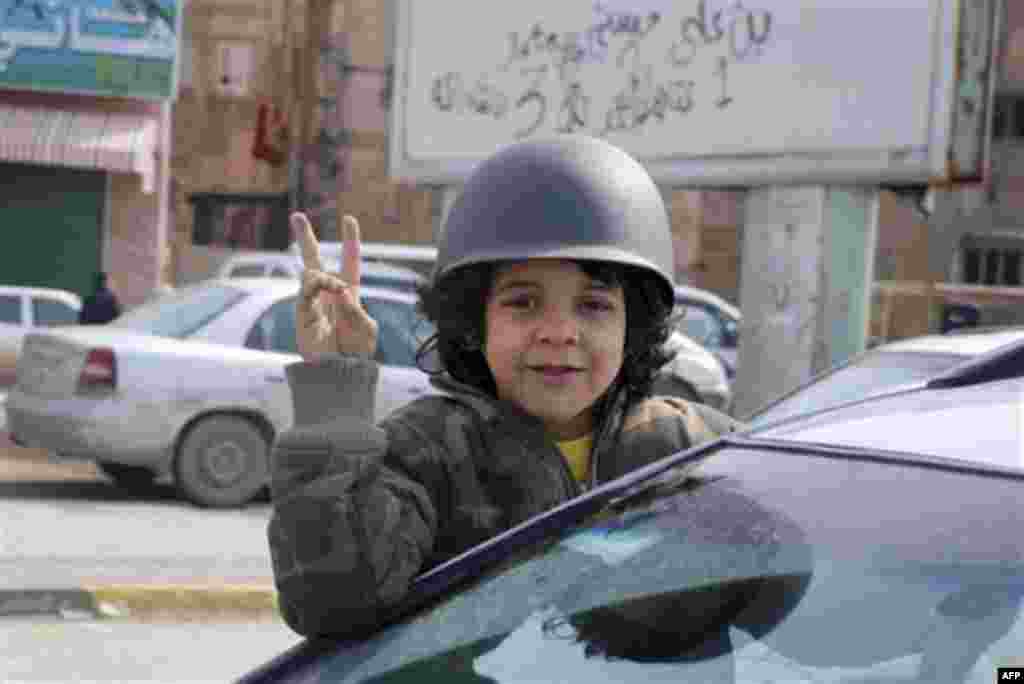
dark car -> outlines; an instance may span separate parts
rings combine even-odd
[[[1002,327],[986,329],[971,329],[953,334],[931,334],[908,338],[876,346],[822,372],[803,384],[768,403],[742,419],[754,426],[766,425],[788,417],[822,409],[872,395],[886,393],[896,388],[908,388],[925,383],[930,378],[963,363],[1004,346],[1024,341],[1024,327]]]
[[[827,682],[831,683],[994,682],[998,666],[1024,665],[1024,538],[1024,508],[1018,502],[1024,483],[1024,344],[982,357],[911,390],[902,390],[736,434],[671,457],[594,490],[481,545],[418,578],[409,597],[377,632],[353,641],[309,640],[244,677],[242,682],[587,682]]]

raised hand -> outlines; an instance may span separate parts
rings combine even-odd
[[[290,222],[293,236],[299,245],[304,266],[297,306],[296,342],[299,353],[308,361],[324,353],[339,353],[370,357],[374,355],[377,346],[378,324],[363,308],[359,296],[361,262],[359,225],[355,218],[349,215],[344,216],[339,231],[343,250],[340,273],[324,272],[318,240],[305,213],[293,213]]]

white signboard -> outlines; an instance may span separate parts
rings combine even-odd
[[[787,182],[909,182],[946,179],[953,123],[958,2],[954,0],[525,0],[506,2],[452,0],[395,0],[395,94],[391,126],[391,175],[399,179],[437,183],[460,182],[477,162],[513,141],[568,132],[595,134],[623,147],[643,162],[659,182],[686,185],[750,185]]]

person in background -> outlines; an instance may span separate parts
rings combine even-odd
[[[121,306],[114,292],[108,287],[108,277],[106,273],[100,272],[95,275],[95,287],[93,292],[84,299],[78,320],[79,324],[103,324],[111,321],[120,316],[122,311]]]

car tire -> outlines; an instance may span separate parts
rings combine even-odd
[[[133,489],[150,486],[156,478],[156,473],[153,469],[142,466],[130,465],[112,462],[101,461],[97,463],[98,468],[102,473],[113,481],[115,485],[129,489]]]
[[[680,398],[689,401],[700,403],[705,403],[693,387],[683,380],[673,375],[665,374],[659,374],[655,377],[652,387],[652,394],[656,396],[660,395]]]
[[[175,482],[178,488],[187,499],[202,507],[227,508],[242,506],[257,497],[268,481],[269,443],[257,427],[249,420],[238,416],[218,415],[202,419],[191,428],[180,445],[174,465]]]

